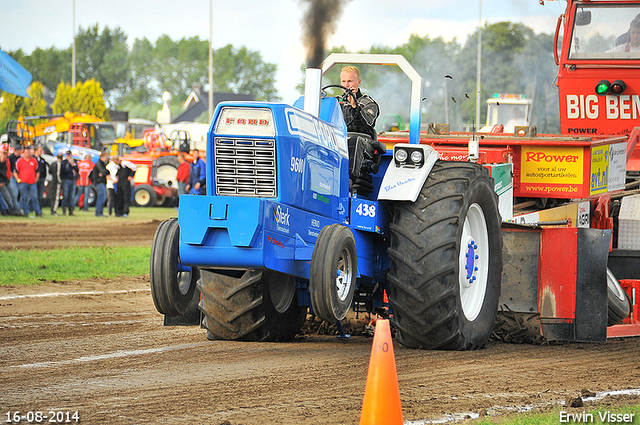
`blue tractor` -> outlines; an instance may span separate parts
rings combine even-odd
[[[162,222],[155,235],[150,262],[151,289],[156,309],[167,317],[183,315],[197,303],[208,339],[262,341],[289,341],[300,331],[308,311],[328,322],[341,322],[350,310],[375,312],[387,306],[399,340],[406,347],[432,349],[475,349],[484,347],[492,331],[498,307],[502,266],[501,221],[493,182],[485,168],[473,162],[442,162],[431,146],[419,144],[421,78],[415,77],[409,143],[395,145],[392,152],[385,152],[385,146],[367,136],[348,133],[338,99],[322,95],[320,69],[307,70],[306,94],[293,105],[257,102],[222,103],[216,108],[207,140],[207,179],[206,196],[181,196],[178,218]],[[322,64],[325,72],[335,63],[396,63],[412,78],[418,75],[401,56],[332,55]]]

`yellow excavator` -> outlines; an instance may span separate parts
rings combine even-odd
[[[26,146],[41,145],[53,155],[62,145],[81,147],[98,151],[107,150],[113,155],[127,153],[142,145],[144,141],[131,137],[117,138],[113,123],[107,122],[95,116],[88,114],[76,114],[69,111],[63,114],[23,117],[9,121],[7,125],[7,140],[12,146],[19,145]]]

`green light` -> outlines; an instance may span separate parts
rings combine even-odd
[[[605,80],[602,80],[596,85],[595,90],[597,95],[603,96],[609,93],[610,85],[611,85],[609,81]]]

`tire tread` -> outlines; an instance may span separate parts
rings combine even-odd
[[[391,266],[388,275],[390,286],[389,300],[394,312],[392,320],[398,331],[398,338],[401,343],[412,348],[459,350],[478,349],[485,346],[490,333],[483,329],[480,335],[468,335],[469,326],[463,323],[466,319],[458,304],[458,264],[459,236],[466,213],[463,209],[471,187],[486,191],[489,186],[493,197],[486,202],[492,212],[494,206],[497,217],[489,217],[485,211],[489,233],[496,228],[500,232],[500,219],[497,210],[497,196],[493,191],[492,181],[484,167],[469,163],[438,161],[434,166],[415,203],[404,202],[393,204],[393,219],[390,225],[391,243],[388,251]],[[501,242],[497,252],[492,250],[490,268],[499,268],[489,274],[501,276]],[[490,302],[484,301],[488,305],[495,303],[495,312],[483,313],[483,322],[490,320],[493,328],[499,294],[499,281],[498,277],[497,297],[492,290]],[[490,233],[490,246],[493,240]]]

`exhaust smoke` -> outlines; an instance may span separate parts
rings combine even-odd
[[[326,44],[328,37],[334,33],[336,29],[337,23],[342,13],[343,7],[351,0],[300,0],[302,4],[307,4],[308,7],[304,15],[302,24],[303,34],[303,44],[306,49],[306,67],[318,68],[325,57],[326,53]]]

